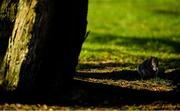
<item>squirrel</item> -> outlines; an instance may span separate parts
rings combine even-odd
[[[151,56],[151,57],[147,59],[137,66],[137,70],[139,75],[140,75],[141,79],[146,79],[150,78],[157,77],[157,76],[159,72],[158,66],[158,62],[159,62],[157,57],[155,57]]]

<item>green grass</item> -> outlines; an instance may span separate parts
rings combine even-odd
[[[98,63],[107,62],[125,64],[132,64],[128,66],[126,65],[124,66],[130,69],[135,66],[146,58],[150,56],[157,56],[160,60],[160,66],[166,69],[172,69],[180,67],[180,26],[180,0],[89,0],[88,23],[88,29],[86,29],[91,31],[83,46],[80,56],[80,64],[86,62],[93,62]]]
[[[180,0],[89,0],[88,22],[88,26],[87,30],[91,31],[88,37],[83,45],[79,60],[79,64],[77,68],[81,75],[77,76],[79,80],[88,82],[93,83],[103,84],[111,87],[115,87],[122,88],[120,92],[127,88],[134,90],[142,91],[145,90],[155,92],[160,96],[155,100],[155,101],[144,104],[146,100],[151,100],[151,97],[144,98],[142,104],[138,104],[138,102],[135,102],[134,105],[129,104],[123,105],[125,109],[135,110],[140,109],[157,109],[175,109],[179,108],[179,103],[174,103],[172,106],[171,99],[167,99],[167,101],[162,100],[158,98],[166,98],[168,97],[173,98],[173,96],[169,95],[165,97],[159,93],[162,92],[169,92],[174,91],[175,93],[179,90],[177,84],[179,84],[179,75],[178,70],[176,74],[176,69],[180,69],[180,4]],[[165,70],[164,77],[167,76],[166,78],[154,78],[147,80],[134,79],[135,75],[139,75],[136,70],[138,64],[150,56],[155,56],[159,58],[159,68]],[[106,106],[108,106],[112,103],[124,102],[125,101],[131,102],[131,99],[127,98],[122,100],[123,97],[120,93],[120,98],[117,97],[112,99],[106,100],[110,103]],[[134,97],[131,93],[128,95],[128,92],[123,95]],[[120,104],[113,106],[118,107]],[[99,99],[98,99],[93,101],[95,102]],[[123,107],[119,108],[123,110]],[[175,85],[174,82],[177,82]],[[136,99],[139,100],[140,98]]]

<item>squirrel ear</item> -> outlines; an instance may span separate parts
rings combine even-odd
[[[156,59],[158,58],[154,56],[150,56],[149,58],[150,60],[155,59]]]
[[[149,58],[150,62],[154,57],[152,56],[150,56]]]
[[[152,56],[149,57],[150,59],[154,57]]]

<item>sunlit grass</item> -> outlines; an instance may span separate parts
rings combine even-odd
[[[115,0],[89,0],[88,24],[88,28],[91,32],[88,37],[83,46],[80,56],[80,63],[85,62],[97,61],[98,62],[106,62],[108,61],[122,63],[128,63],[137,64],[144,59],[150,56],[155,56],[160,59],[160,63],[163,67],[170,68],[175,68],[180,67],[180,48],[179,50],[180,42],[180,1],[176,0]]]

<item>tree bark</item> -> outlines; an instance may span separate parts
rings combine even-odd
[[[87,19],[88,1],[86,0],[64,0],[60,1],[52,0],[19,0],[17,3],[18,7],[14,25],[12,33],[9,40],[8,48],[5,54],[3,61],[1,65],[1,85],[7,90],[18,90],[24,92],[29,92],[37,90],[47,92],[50,90],[56,92],[58,88],[62,91],[71,85],[76,66],[78,63],[78,59],[81,47],[85,39],[85,37],[87,22],[86,17]]]
[[[6,51],[8,43],[8,40],[12,33],[13,28],[16,14],[17,12],[17,4],[18,0],[1,0],[0,3],[0,51],[1,59],[2,59]]]
[[[1,0],[0,5],[0,64],[2,64],[2,61],[5,55],[8,44],[9,37],[11,36],[15,20],[17,11],[18,1],[19,0]],[[0,83],[1,85],[3,81],[5,76],[5,73],[3,68],[1,68],[0,73]]]

